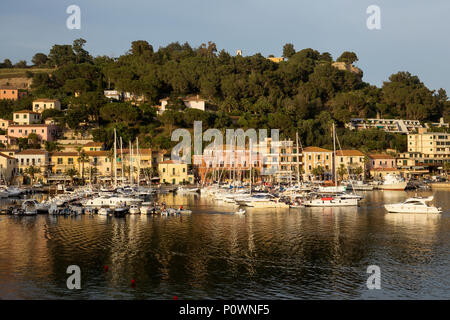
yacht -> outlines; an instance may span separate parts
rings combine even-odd
[[[382,184],[378,185],[378,188],[384,190],[401,190],[399,191],[405,190],[405,189],[407,185],[407,181],[401,177],[397,175],[391,174],[390,173],[385,176],[384,182],[383,180]]]
[[[363,181],[358,180],[356,181],[352,181],[347,185],[347,189],[349,190],[358,191],[372,191],[374,188],[374,186],[369,184],[364,183]]]
[[[239,198],[235,199],[236,203],[239,205],[250,207],[261,208],[289,208],[289,204],[283,202],[274,196],[270,194],[266,194],[262,193],[264,194],[256,194],[252,196],[241,198]]]
[[[33,205],[36,209],[38,213],[41,212],[48,212],[48,210],[50,206],[50,204],[44,203],[46,202],[40,203],[35,199],[27,199],[22,203],[22,207],[23,209],[26,205],[27,206]]]
[[[330,207],[351,206],[356,206],[358,205],[358,201],[359,199],[350,195],[351,196],[342,195],[338,195],[336,196],[324,196],[308,200],[303,201],[303,205],[309,207]]]
[[[134,204],[135,205],[131,205],[129,209],[129,213],[132,214],[140,214],[140,207],[138,205]]]
[[[346,190],[346,186],[342,185],[338,186],[319,186],[318,191],[318,192],[323,193],[336,193],[345,192]]]
[[[442,209],[428,204],[426,203],[433,200],[433,196],[425,198],[419,197],[415,197],[409,198],[402,203],[392,204],[386,204],[385,209],[390,213],[423,213],[438,214],[442,212]]]
[[[126,205],[130,205],[142,203],[143,201],[142,199],[138,199],[130,197],[120,196],[100,196],[93,199],[89,199],[83,202],[83,206],[94,207],[113,206],[122,205],[122,204]]]

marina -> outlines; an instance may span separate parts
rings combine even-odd
[[[71,297],[76,298],[170,299],[174,295],[189,299],[204,299],[210,297],[239,299],[302,298],[328,299],[363,298],[448,298],[448,280],[441,275],[448,273],[450,229],[448,190],[420,192],[423,197],[433,196],[432,203],[443,209],[441,214],[388,213],[383,204],[395,204],[416,196],[416,192],[377,190],[360,192],[363,198],[358,206],[340,207],[306,207],[302,205],[287,207],[240,206],[234,203],[216,199],[216,193],[225,194],[224,189],[206,185],[197,192],[181,192],[160,190],[145,197],[133,196],[138,204],[102,207],[76,214],[73,207],[91,208],[76,205],[83,193],[82,189],[52,198],[47,194],[29,194],[22,197],[45,203],[56,198],[61,205],[65,199],[75,199],[65,212],[18,216],[14,215],[0,217],[0,294],[1,298],[24,299]],[[383,291],[369,291],[365,288],[365,267],[376,263],[384,270]],[[83,271],[83,291],[67,292],[65,268],[73,263],[79,265]],[[28,202],[21,199],[1,199],[1,208],[8,208],[15,202]],[[129,288],[130,278],[136,279],[136,288]],[[107,276],[102,270],[106,264],[112,269]],[[250,198],[242,187],[242,199]],[[264,197],[264,202],[272,201],[270,197]],[[426,277],[421,273],[426,267]]]

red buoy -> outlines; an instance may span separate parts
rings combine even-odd
[[[131,281],[131,287],[134,288],[135,286],[135,281],[133,278]]]
[[[109,268],[108,265],[105,265],[104,267],[104,271],[107,272],[108,272]]]

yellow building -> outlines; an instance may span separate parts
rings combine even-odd
[[[194,176],[188,173],[188,164],[172,160],[168,160],[158,163],[158,170],[161,183],[176,184],[189,183],[194,183]]]
[[[101,142],[88,142],[82,146],[82,150],[87,151],[102,151],[104,148],[104,144]]]
[[[59,101],[54,99],[38,99],[33,101],[33,111],[41,113],[46,110],[53,109],[57,110],[61,110],[61,105]]]
[[[336,166],[337,170],[342,166],[347,169],[343,179],[348,178],[348,172],[351,175],[357,175],[361,177],[364,173],[365,165],[365,155],[361,152],[357,150],[341,150],[336,152]]]
[[[14,176],[17,172],[17,161],[14,157],[0,153],[0,183],[5,184],[11,183]]]
[[[407,142],[408,152],[413,153],[421,153],[423,156],[423,162],[425,165],[430,164],[441,164],[445,162],[450,162],[450,133],[428,132],[426,128],[420,128],[417,134],[408,134]]]
[[[77,177],[81,178],[84,173],[84,179],[89,182],[91,178],[93,182],[98,179],[107,180],[111,180],[112,160],[108,152],[109,151],[84,151],[84,161],[81,161],[82,156],[77,152],[54,152],[50,153],[50,165],[52,174],[55,175],[53,180],[69,180],[67,174],[66,174],[69,169],[73,169],[77,170]]]
[[[312,173],[314,169],[320,166],[324,169],[324,173],[330,175],[332,174],[333,156],[333,151],[317,147],[307,147],[303,149],[304,176],[307,178],[312,179],[314,175]]]

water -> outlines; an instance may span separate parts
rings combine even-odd
[[[0,216],[0,299],[42,299],[57,298],[80,299],[171,299],[176,295],[181,299],[446,299],[450,298],[450,191],[435,191],[433,203],[445,209],[441,216],[385,214],[382,204],[402,201],[409,195],[405,192],[365,192],[366,197],[358,208],[249,209],[246,216],[233,215],[235,208],[227,205],[219,207],[213,202],[199,195],[177,196],[170,194],[161,197],[169,204],[181,205],[194,211],[193,215],[180,217],[128,216],[122,219],[98,216],[56,217],[41,215],[34,217]],[[82,290],[70,290],[66,288],[67,267],[74,264],[81,268]],[[366,272],[368,265],[378,265],[381,269],[381,290],[367,290],[366,282],[369,276]],[[135,279],[136,287],[131,287],[131,279]],[[433,194],[425,191],[422,196]],[[110,271],[103,271],[106,264]]]

